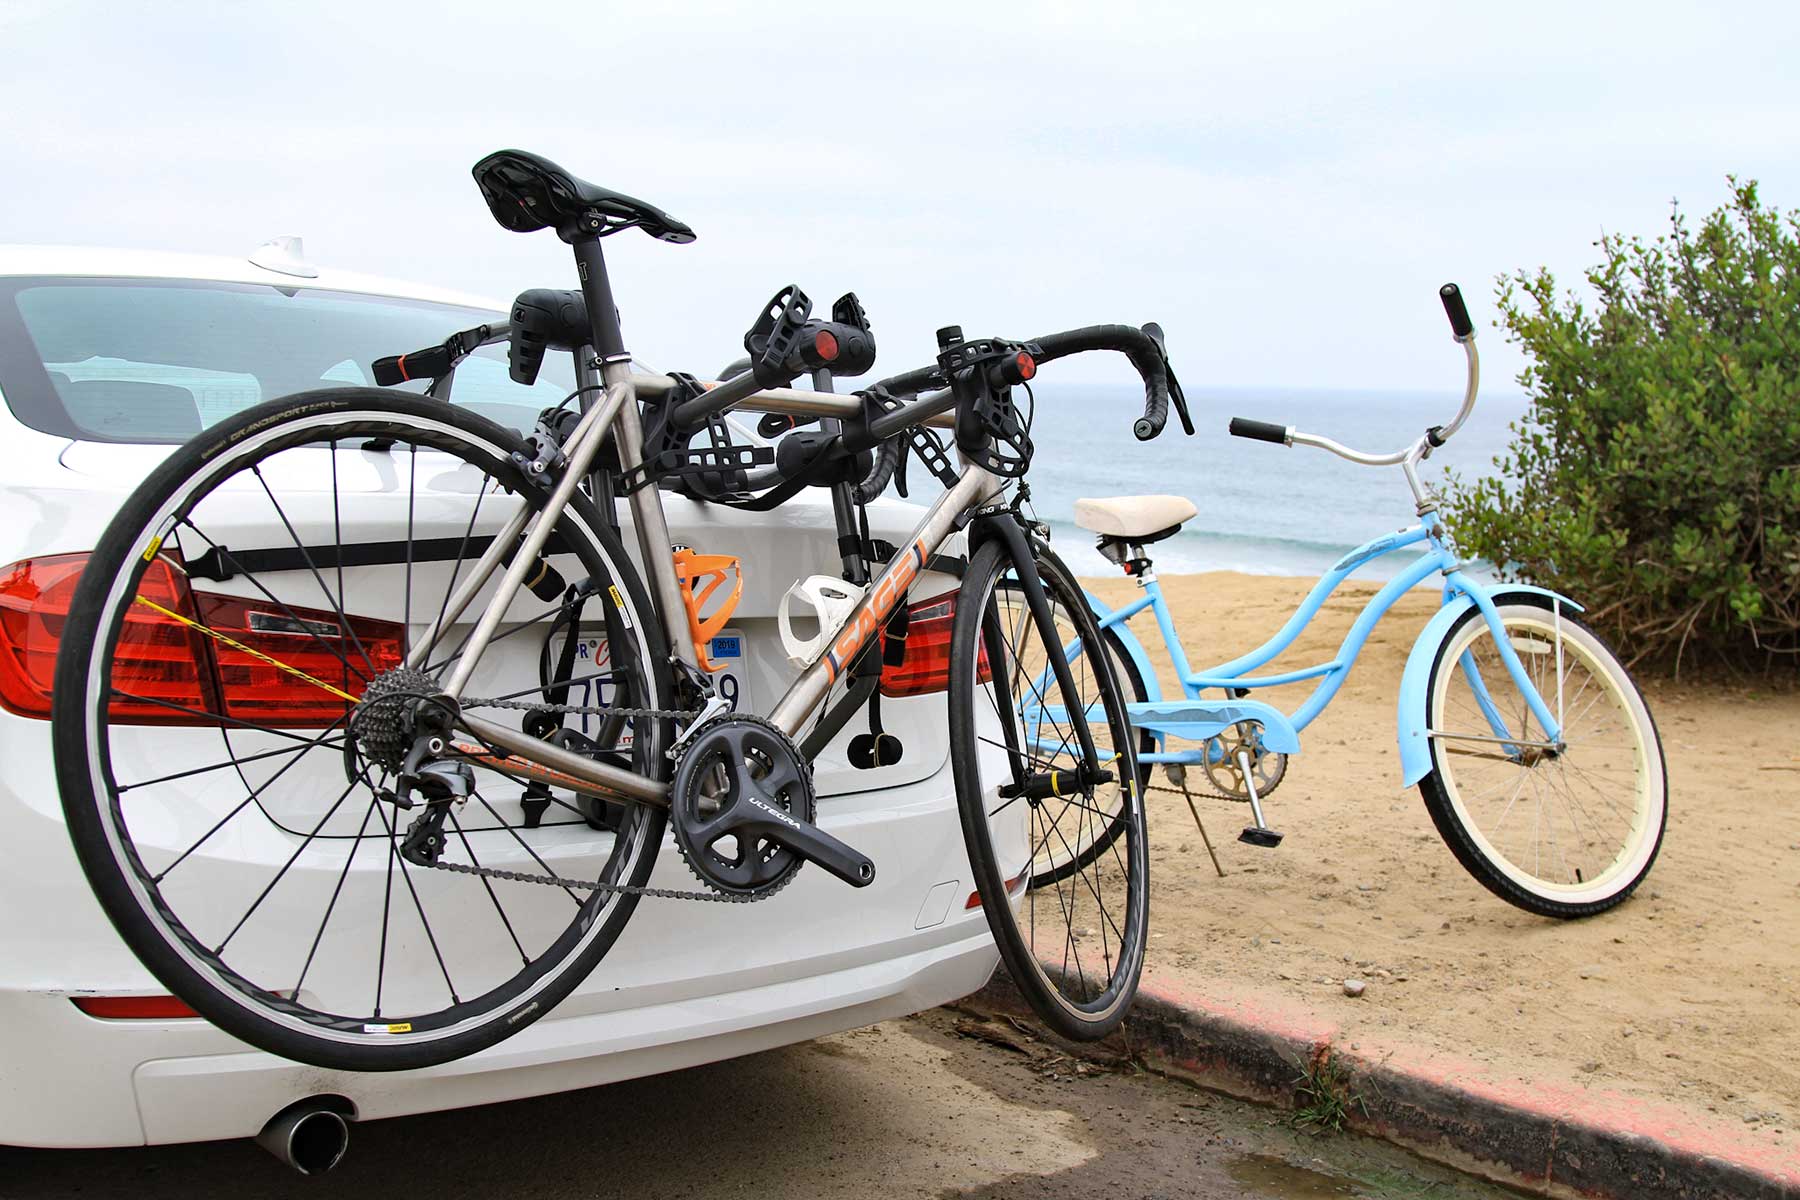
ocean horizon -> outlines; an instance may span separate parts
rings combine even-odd
[[[1045,383],[1036,388],[1037,408],[1031,432],[1035,450],[1029,481],[1036,514],[1051,527],[1051,545],[1079,575],[1100,575],[1118,572],[1094,547],[1095,535],[1074,525],[1072,509],[1077,498],[1163,493],[1186,496],[1200,511],[1178,534],[1149,547],[1159,573],[1226,571],[1279,576],[1317,576],[1362,542],[1415,523],[1414,504],[1399,467],[1362,467],[1312,447],[1289,447],[1228,436],[1226,425],[1234,415],[1258,419],[1330,437],[1357,449],[1381,453],[1399,449],[1432,425],[1449,422],[1461,398],[1459,392],[1189,387],[1188,396],[1197,434],[1185,437],[1173,412],[1163,434],[1147,443],[1134,439],[1131,421],[1141,413],[1142,391],[1134,386]],[[1511,443],[1510,425],[1526,413],[1524,395],[1483,395],[1466,425],[1421,467],[1421,477],[1435,487],[1449,468],[1467,479],[1495,474],[1494,461]],[[1358,568],[1352,577],[1386,581],[1412,561],[1412,551],[1400,551]]]

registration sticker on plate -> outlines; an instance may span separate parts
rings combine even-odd
[[[577,641],[567,703],[583,707],[606,707],[615,703],[615,687],[611,672],[611,658],[607,640],[603,633],[584,630]],[[710,640],[707,655],[717,666],[711,675],[716,692],[735,711],[753,709],[748,692],[744,637],[740,631],[728,628]],[[571,722],[569,726],[589,735],[598,718],[590,714],[579,714]],[[565,638],[559,637],[552,642],[550,661],[558,664],[564,651]],[[624,741],[629,744],[628,732]]]

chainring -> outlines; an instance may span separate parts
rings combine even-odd
[[[793,740],[767,720],[747,715],[730,715],[709,722],[689,740],[678,762],[670,792],[670,823],[679,852],[691,871],[712,890],[729,895],[762,898],[787,885],[804,861],[802,857],[758,831],[771,807],[809,824],[816,820],[816,798],[809,764]]]
[[[1277,788],[1285,776],[1288,755],[1266,750],[1262,744],[1259,727],[1253,722],[1246,721],[1238,723],[1209,740],[1202,764],[1208,781],[1220,796],[1227,799],[1248,802],[1250,792],[1237,759],[1240,750],[1248,750],[1258,798],[1265,797]],[[1214,747],[1218,750],[1217,761],[1214,756]]]

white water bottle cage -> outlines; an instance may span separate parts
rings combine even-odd
[[[857,605],[864,593],[864,588],[833,576],[815,575],[796,582],[784,595],[779,609],[779,633],[789,659],[795,666],[804,669],[816,661]],[[817,636],[804,640],[795,634],[792,623],[791,607],[797,598],[810,607],[818,628]]]

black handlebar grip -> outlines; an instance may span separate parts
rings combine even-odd
[[[1472,335],[1473,326],[1458,286],[1453,283],[1447,283],[1439,289],[1440,298],[1451,325],[1455,336],[1459,341]]]
[[[1288,443],[1289,427],[1247,418],[1236,417],[1231,419],[1228,429],[1231,436],[1257,440],[1261,440],[1284,445]]]
[[[1134,423],[1133,432],[1138,441],[1148,441],[1159,435],[1166,423],[1169,404],[1169,392],[1166,382],[1158,376],[1149,382],[1146,392],[1145,414]]]

